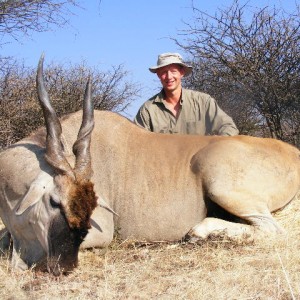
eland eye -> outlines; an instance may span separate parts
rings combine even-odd
[[[53,208],[60,208],[61,206],[59,202],[57,201],[52,197],[50,197],[50,203]]]

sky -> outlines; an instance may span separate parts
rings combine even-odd
[[[181,49],[177,47],[171,37],[180,38],[179,31],[187,28],[185,24],[193,21],[192,0],[89,0],[80,2],[81,8],[71,10],[75,13],[70,16],[70,24],[62,28],[53,28],[51,32],[34,33],[17,41],[11,40],[1,47],[1,55],[5,56],[9,55],[24,62],[26,66],[35,67],[42,52],[45,52],[45,64],[52,62],[61,63],[65,61],[75,63],[85,60],[89,66],[99,66],[100,70],[110,70],[112,66],[124,65],[124,69],[130,73],[128,79],[142,87],[141,97],[137,98],[129,107],[125,113],[128,118],[133,119],[142,103],[158,92],[159,82],[155,74],[150,73],[148,68],[155,65],[159,54],[166,52],[178,52],[185,56]],[[295,9],[297,0],[248,0],[249,5],[260,8],[267,6],[281,7],[290,13]],[[214,14],[218,8],[229,7],[233,0],[194,0],[194,6],[210,14]]]

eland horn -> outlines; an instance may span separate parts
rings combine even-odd
[[[63,146],[61,142],[61,138],[62,130],[60,122],[52,106],[51,105],[48,93],[45,87],[43,76],[43,69],[44,55],[42,55],[39,61],[36,80],[38,96],[39,101],[43,111],[47,133],[46,142],[46,149],[45,158],[49,164],[53,167],[58,174],[65,174],[75,179],[75,175],[70,165],[66,159],[63,152]]]
[[[85,180],[89,180],[92,175],[91,158],[90,150],[91,136],[92,131],[94,127],[94,112],[92,99],[91,94],[91,79],[89,78],[86,86],[84,98],[83,109],[83,114],[82,123],[78,135],[77,139],[73,146],[73,153],[75,154],[76,160],[74,171],[77,179]]]

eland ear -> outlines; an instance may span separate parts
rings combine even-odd
[[[49,190],[49,186],[52,182],[53,184],[53,179],[49,174],[45,173],[41,173],[31,184],[26,194],[25,195],[18,204],[15,213],[16,215],[20,215],[24,213],[29,207],[31,207],[41,200],[46,191]]]

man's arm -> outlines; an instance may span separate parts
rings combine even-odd
[[[211,134],[221,135],[226,136],[230,136],[237,135],[240,133],[239,132],[234,122],[230,116],[229,116],[219,107],[214,98],[210,97],[209,97],[207,101],[206,123],[207,133],[208,135]]]

